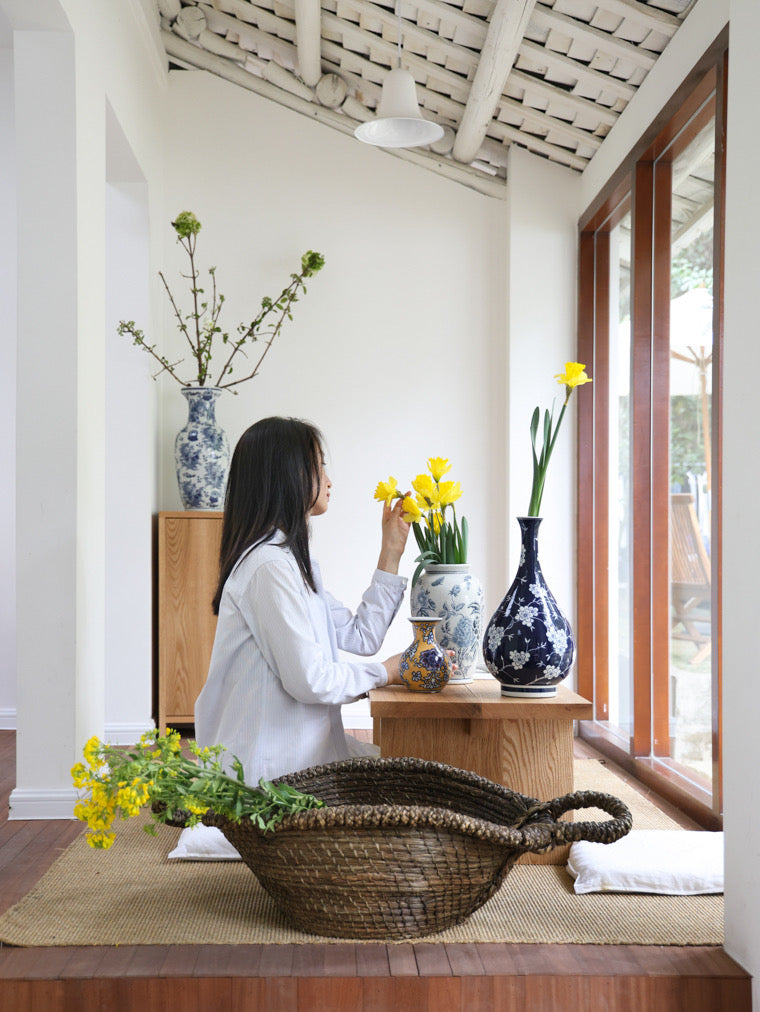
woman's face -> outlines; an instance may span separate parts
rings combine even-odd
[[[327,510],[329,505],[330,491],[332,484],[325,470],[325,462],[322,456],[319,474],[317,475],[318,485],[318,494],[315,502],[310,511],[310,516],[318,516],[324,514]]]

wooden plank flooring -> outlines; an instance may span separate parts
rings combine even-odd
[[[232,945],[17,948],[0,945],[0,1010],[11,1012],[126,1010],[148,1011],[181,1008],[185,1012],[220,1012],[265,1009],[269,1012],[387,1012],[467,1010],[471,1012],[563,1012],[567,1009],[652,1010],[688,1009],[692,1012],[747,1012],[751,1009],[750,976],[718,947],[591,946],[587,945],[409,944],[400,945],[339,943],[327,945]],[[15,733],[0,730],[0,912],[20,900],[82,829],[74,822],[8,822],[8,797],[15,782]],[[577,743],[578,756],[595,755],[584,743]],[[686,827],[691,824],[666,805],[660,805]]]

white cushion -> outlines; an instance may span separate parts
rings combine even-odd
[[[180,835],[176,848],[168,854],[168,858],[178,860],[203,861],[220,861],[241,860],[239,854],[219,829],[199,824],[194,827],[184,829]]]
[[[577,842],[570,847],[568,870],[575,880],[574,889],[576,893],[602,892],[627,892],[687,895],[724,892],[723,832],[672,830],[633,830],[627,836],[612,844]]]

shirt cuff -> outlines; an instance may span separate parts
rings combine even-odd
[[[379,569],[375,569],[372,579],[372,583],[378,583],[392,589],[398,589],[403,593],[406,588],[408,582],[407,578],[396,574],[389,573]]]

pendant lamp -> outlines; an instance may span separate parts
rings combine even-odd
[[[383,82],[381,96],[377,111],[377,118],[360,124],[354,131],[355,137],[363,142],[382,147],[405,148],[430,144],[444,136],[443,127],[422,117],[417,100],[415,81],[411,73],[401,68],[401,24],[399,0],[398,22],[398,67],[388,73]]]

